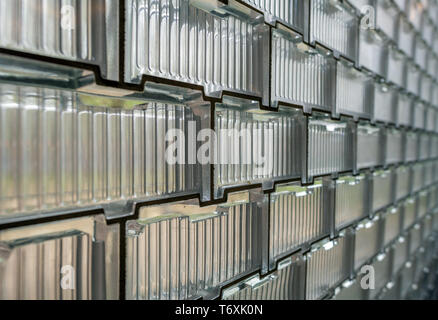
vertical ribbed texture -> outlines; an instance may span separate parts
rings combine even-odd
[[[217,162],[215,169],[215,179],[217,187],[242,184],[270,180],[275,178],[298,177],[300,173],[300,160],[303,155],[298,151],[304,141],[300,140],[301,134],[300,116],[296,113],[282,112],[270,114],[265,116],[230,108],[217,106],[215,124],[216,128]]]
[[[393,83],[401,87],[405,86],[404,85],[404,72],[405,66],[407,59],[403,54],[399,52],[393,47],[389,47],[388,52],[387,71],[388,69],[387,75],[388,81]]]
[[[305,26],[304,23],[304,2],[301,0],[244,0],[242,1],[257,9],[269,16],[269,20],[275,17],[275,20],[279,20],[299,30],[303,30]]]
[[[397,115],[397,124],[405,126],[410,126],[412,123],[411,111],[413,107],[413,101],[411,97],[404,93],[400,91],[399,90],[398,97],[398,103],[397,108],[398,106]]]
[[[415,103],[414,104],[414,120],[413,127],[416,129],[425,129],[425,110],[426,106],[421,102],[417,102]],[[422,156],[421,153],[420,156]]]
[[[391,203],[391,192],[392,188],[391,177],[391,173],[388,171],[380,171],[373,174],[373,184],[372,205],[372,209],[374,213],[379,210],[387,206]]]
[[[414,222],[416,218],[416,199],[414,198],[408,198],[403,204],[404,209],[403,210],[404,214],[403,221],[403,229],[405,230],[409,228]]]
[[[398,30],[398,42],[397,44],[400,49],[406,54],[410,57],[413,57],[413,43],[415,35],[415,31],[410,25],[408,20],[405,16],[401,15],[399,19],[400,23]]]
[[[395,195],[396,199],[395,200],[397,201],[405,197],[409,194],[410,189],[409,172],[409,168],[405,166],[402,166],[395,169],[396,181],[396,188]]]
[[[384,224],[385,228],[384,229],[384,246],[386,246],[391,242],[398,236],[400,232],[401,222],[401,209],[399,208],[392,208],[394,209],[390,209],[384,217],[385,221]]]
[[[350,257],[347,255],[346,244],[346,238],[342,237],[336,240],[337,243],[331,248],[327,250],[323,247],[307,255],[306,288],[306,300],[314,300],[322,298],[326,294],[328,293],[328,290],[343,280],[348,276],[348,270],[346,270],[346,266]]]
[[[257,43],[262,38],[257,26],[228,14],[222,19],[190,5],[190,0],[128,0],[126,4],[127,16],[127,29],[131,30],[127,35],[126,43],[130,51],[126,73],[126,81],[140,81],[142,74],[162,77],[196,84],[203,85],[207,92],[214,92],[225,89],[235,90],[253,94],[261,95],[260,83],[256,74],[260,67],[256,62],[261,55],[262,47]]]
[[[424,164],[420,163],[416,163],[416,164],[412,166],[412,191],[415,192],[419,191],[423,186],[424,180]]]
[[[322,185],[315,185],[302,192],[286,191],[271,194],[269,249],[271,261],[280,256],[290,252],[298,248],[303,244],[321,237],[329,232],[329,226],[326,219],[324,221],[323,198],[323,189]]]
[[[418,219],[422,219],[428,212],[427,210],[428,192],[426,191],[421,191],[417,196],[417,215]]]
[[[430,76],[425,73],[422,73],[421,80],[421,87],[420,98],[425,102],[432,103],[432,84],[433,86],[432,78],[430,78]]]
[[[415,49],[415,53],[414,60],[417,65],[419,65],[422,70],[426,70],[427,54],[428,51],[427,44],[423,41],[422,36],[417,35],[415,40],[414,43]]]
[[[375,221],[365,220],[356,228],[355,243],[355,251],[354,266],[355,270],[361,267],[367,260],[371,258],[378,253],[379,248],[380,250],[379,238],[379,234],[380,220]]]
[[[352,181],[340,179],[337,181],[336,188],[335,213],[335,226],[338,230],[363,217],[365,213],[365,202],[366,182],[363,176]]]
[[[386,131],[386,150],[385,154],[386,158],[385,160],[385,164],[394,164],[399,163],[403,161],[403,134],[400,130],[392,128],[388,128]]]
[[[378,127],[374,127],[370,125],[358,125],[357,130],[357,168],[359,169],[378,166],[381,165],[381,143],[380,139],[381,131]]]
[[[386,36],[393,40],[395,40],[396,27],[399,14],[397,7],[389,0],[381,0],[376,2],[376,26],[382,31],[386,34]]]
[[[219,214],[205,219],[193,220],[186,216],[172,217],[157,221],[146,222],[141,232],[137,233],[131,232],[128,225],[127,264],[127,298],[152,300],[167,299],[171,300],[192,298],[201,294],[204,290],[215,289],[222,284],[248,272],[260,267],[261,236],[257,230],[261,222],[259,208],[254,202],[230,206],[229,213],[224,215]]]
[[[418,144],[418,133],[408,132],[406,134],[406,140],[405,149],[406,147],[405,156],[405,161],[408,162],[416,161],[418,157],[417,152],[419,147]]]
[[[0,267],[0,299],[27,300],[77,300],[91,299],[91,239],[89,235],[73,231],[68,234],[55,235],[46,239],[21,239],[7,242],[6,246],[11,250],[8,258],[3,263],[2,270]],[[62,289],[61,285],[63,276],[60,269],[64,266],[70,266],[74,269],[68,270],[74,272],[63,275],[73,281],[74,289]]]
[[[274,31],[272,37],[272,96],[271,98],[274,102],[279,100],[285,102],[308,106],[314,106],[325,109],[331,110],[334,103],[334,96],[335,92],[331,89],[335,71],[335,60],[318,53],[312,48],[308,47],[302,43],[296,43],[288,36],[283,33]]]
[[[308,126],[308,165],[309,175],[314,176],[351,170],[352,168],[352,160],[351,158],[353,150],[352,145],[352,134],[346,122],[333,122],[310,119]]]
[[[420,87],[421,71],[412,61],[407,63],[406,72],[407,73],[406,80],[405,89],[409,92],[413,94],[418,96],[420,92]]]
[[[430,136],[426,133],[420,133],[419,148],[419,160],[426,160],[429,158],[430,144]]]
[[[406,238],[400,238],[395,242],[393,257],[394,257],[393,262],[393,274],[396,274],[402,267],[408,258],[408,242]]]
[[[380,84],[376,82],[374,84],[374,116],[375,120],[376,120],[388,123],[393,123],[397,120],[395,118],[394,105],[394,98],[396,91],[392,89],[387,86]]]
[[[351,12],[347,9],[338,1],[335,2],[323,0],[314,0],[310,2],[311,7],[310,20],[311,25],[310,32],[310,37],[312,42],[317,41],[322,43],[348,57],[354,60],[356,56],[356,44],[357,40],[356,33],[358,20],[353,12]]]
[[[352,67],[347,66],[338,60],[337,65],[336,94],[336,109],[337,113],[351,115],[360,115],[369,116],[369,106],[366,105],[365,101],[366,93],[367,95],[366,89],[370,79],[368,76]]]
[[[413,255],[417,250],[420,246],[422,241],[422,226],[419,224],[413,226],[409,233],[409,242],[410,240],[409,247],[409,251],[410,255]]]
[[[389,253],[386,253],[384,256],[380,255],[376,258],[372,264],[375,273],[375,286],[373,290],[370,290],[370,294],[369,299],[373,301],[376,297],[391,279],[391,261]]]
[[[360,66],[364,67],[373,72],[381,76],[385,76],[385,67],[384,63],[387,55],[387,45],[383,37],[379,36],[374,30],[362,28],[359,31],[360,36],[359,41],[359,62]]]
[[[99,96],[83,96],[68,91],[1,85],[0,91],[0,209],[3,214],[76,206],[92,205],[105,202],[131,199],[135,197],[149,197],[181,192],[198,190],[200,178],[199,165],[179,164],[172,165],[166,162],[165,151],[170,142],[165,140],[166,132],[170,129],[179,129],[187,135],[187,122],[196,119],[190,109],[184,106],[153,103],[142,105],[138,108],[126,110],[114,107],[87,106],[86,101],[99,104]]]

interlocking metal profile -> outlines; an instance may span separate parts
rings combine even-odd
[[[438,299],[438,53],[438,2],[413,0],[124,0],[0,0],[0,299],[134,299],[138,300],[223,299]],[[361,285],[365,265],[375,270],[375,290],[368,290]],[[73,283],[64,280],[73,272]]]

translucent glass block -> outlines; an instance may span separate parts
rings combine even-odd
[[[433,159],[438,157],[438,135],[434,134],[431,135],[430,146],[430,158]],[[432,181],[434,181],[433,176],[431,177]],[[438,114],[437,115],[438,117]]]
[[[418,149],[419,151],[418,143],[419,138],[418,134],[417,134],[413,132],[406,132],[405,137],[406,144],[405,147],[405,162],[409,162],[416,161],[418,157]]]
[[[398,201],[404,198],[409,195],[411,186],[410,183],[410,171],[409,167],[405,166],[400,166],[393,170],[395,171],[394,172],[396,181],[395,189],[395,200]]]
[[[383,242],[385,247],[389,245],[390,243],[394,241],[399,234],[401,230],[402,224],[402,207],[392,207],[382,214],[382,217],[384,221],[384,233]]]
[[[369,298],[373,301],[386,285],[390,282],[392,274],[391,263],[390,252],[388,251],[378,255],[373,261],[371,265],[375,272],[375,286],[373,290],[370,290],[370,294]]]
[[[432,47],[435,29],[434,21],[433,20],[429,18],[427,14],[424,14],[423,17],[422,22],[422,26],[421,35],[424,40],[429,47]]]
[[[427,68],[426,72],[430,75],[433,80],[436,79],[437,79],[438,73],[438,59],[436,55],[433,51],[429,49],[427,55]]]
[[[416,0],[410,0],[409,3],[408,16],[409,20],[415,28],[417,32],[421,32],[421,25],[423,13],[425,9],[425,8],[421,3],[420,1]]]
[[[402,236],[397,239],[392,247],[393,249],[393,274],[397,274],[401,269],[404,265],[408,259],[408,242],[406,238]]]
[[[399,49],[403,51],[407,56],[413,58],[414,56],[414,48],[415,30],[413,26],[404,15],[400,15],[399,22],[398,35],[398,39],[397,44]]]
[[[385,84],[380,83],[376,81],[374,84],[374,99],[372,116],[372,120],[387,123],[396,123],[397,105],[397,96],[398,92],[393,86],[389,86]]]
[[[430,138],[429,134],[425,133],[420,133],[418,134],[419,136],[419,160],[426,160],[429,158],[430,144]]]
[[[119,291],[119,224],[107,225],[103,215],[98,215],[47,223],[42,223],[24,227],[15,227],[0,231],[0,245],[2,258],[0,262],[0,300],[78,300],[101,299],[118,299]]]
[[[403,147],[404,145],[403,132],[400,130],[391,127],[386,129],[385,134],[386,141],[385,142],[385,162],[384,160],[385,165],[397,164],[403,162]]]
[[[258,190],[229,194],[228,203],[201,207],[196,200],[190,200],[140,208],[138,220],[127,221],[126,228],[127,253],[126,260],[126,299],[151,300],[175,300],[217,296],[219,287],[257,270],[261,267],[263,241],[262,225],[266,223],[267,215],[263,202],[267,200]]]
[[[398,9],[394,2],[390,0],[381,0],[375,2],[376,6],[376,25],[379,29],[385,33],[385,35],[391,39],[395,40],[396,32],[397,20],[399,13]]]
[[[310,0],[310,39],[311,43],[318,42],[334,50],[340,54],[354,61],[356,60],[357,52],[356,47],[357,41],[358,19],[353,9],[338,0],[331,1],[319,0]]]
[[[291,28],[300,32],[304,32],[305,24],[305,20],[304,16],[305,8],[304,2],[301,0],[243,0],[241,1],[264,13],[265,21],[272,24],[277,21]]]
[[[423,186],[424,184],[424,164],[422,163],[417,163],[413,165],[412,166],[412,191],[415,192],[419,191]]]
[[[371,110],[370,105],[370,101],[365,100],[369,97],[373,89],[372,83],[372,79],[369,75],[354,68],[353,66],[342,61],[337,61],[336,98],[336,113],[360,117],[369,118]]]
[[[422,234],[422,230],[423,228],[421,224],[417,223],[410,229],[409,234],[409,254],[412,255],[418,250],[421,245],[423,236]]]
[[[411,197],[407,199],[407,200],[403,202],[403,216],[404,214],[403,221],[403,229],[406,230],[410,227],[412,226],[412,225],[416,220],[417,215],[416,214],[416,198]]]
[[[335,102],[335,92],[333,86],[335,82],[336,72],[336,63],[334,58],[325,51],[321,49],[315,49],[303,43],[300,37],[279,29],[272,30],[272,64],[271,87],[271,106],[277,107],[279,102],[283,102],[303,106],[304,110],[309,112],[314,108],[331,112]]]
[[[217,103],[215,109],[215,126],[217,151],[215,162],[215,197],[222,197],[226,187],[259,183],[265,184],[268,188],[272,188],[275,180],[298,178],[301,174],[301,167],[305,152],[305,134],[305,118],[300,110],[288,107],[282,108],[277,112],[260,110],[257,102],[232,98],[224,98],[223,103]]]
[[[139,83],[144,75],[174,80],[202,86],[208,96],[220,96],[222,90],[237,92],[259,96],[265,96],[263,89],[265,80],[267,82],[269,64],[263,59],[269,48],[269,28],[265,25],[246,7],[237,4],[231,11],[227,6],[207,8],[208,2],[184,0],[175,1],[163,0],[127,0],[125,14],[126,28],[125,81]]]
[[[279,262],[276,271],[266,276],[262,277],[259,275],[252,276],[222,291],[222,300],[302,300],[304,296],[305,275],[304,270],[305,263],[301,256],[296,255],[285,259]]]
[[[366,6],[371,6],[374,10],[373,1],[374,0],[349,0],[349,2],[358,12],[359,13],[363,13],[362,10],[364,10],[365,12]]]
[[[359,270],[362,266],[366,262],[373,257],[378,253],[382,246],[381,232],[381,228],[382,224],[379,216],[378,215],[371,219],[364,219],[356,226],[355,231],[355,249],[354,266],[354,270]]]
[[[414,263],[411,261],[407,261],[409,262],[406,262],[401,272],[401,297],[404,298],[407,294],[414,280]]]
[[[333,289],[348,277],[351,272],[351,257],[352,253],[351,240],[351,235],[343,231],[339,237],[333,240],[326,239],[312,246],[311,250],[305,257],[307,262],[306,275],[306,300],[316,300],[322,298],[328,294],[330,289]]]
[[[403,12],[407,10],[408,8],[408,3],[406,3],[410,0],[394,0],[394,1],[397,5],[400,11],[404,11]]]
[[[384,301],[389,301],[400,300],[400,277],[396,277],[394,280],[386,284],[386,285],[381,291],[376,298],[376,299]]]
[[[426,111],[425,126],[425,130],[429,131],[430,132],[436,132],[437,117],[438,115],[437,109],[433,106],[429,105],[427,105]]]
[[[387,40],[383,36],[372,29],[366,28],[359,28],[359,44],[358,57],[359,65],[383,77],[387,76],[386,75],[386,64],[388,52],[388,44]]]
[[[421,83],[420,85],[421,89],[420,93],[420,97],[423,101],[427,103],[431,103],[432,101],[433,81],[433,80],[430,76],[425,73],[423,73],[421,79]]]
[[[361,175],[357,176],[344,176],[336,180],[335,203],[335,226],[336,230],[339,230],[366,216],[367,212],[368,186],[368,182],[365,175]]]
[[[183,99],[176,104],[154,99],[134,98],[123,98],[100,95],[93,95],[74,91],[1,83],[0,88],[0,206],[3,217],[46,211],[60,211],[119,202],[128,203],[165,197],[174,194],[201,193],[203,174],[201,165],[196,162],[181,161],[174,164],[167,157],[167,149],[171,144],[184,141],[168,135],[170,128],[183,135],[194,134],[209,125],[209,104],[198,100]],[[181,157],[190,157],[189,148],[181,148]]]
[[[271,268],[275,266],[275,261],[279,258],[291,253],[304,245],[329,235],[331,223],[329,207],[325,205],[327,201],[325,198],[327,191],[320,179],[311,186],[307,187],[301,187],[299,183],[286,184],[277,186],[274,193],[271,194],[270,203],[269,247],[270,261]]]
[[[433,182],[434,168],[434,162],[432,161],[426,161],[424,164],[424,186],[426,187],[430,186]]]
[[[344,120],[338,121],[331,120],[325,115],[313,115],[308,121],[308,176],[311,177],[353,170],[353,161],[352,157],[353,153],[353,122]]]
[[[421,95],[420,94],[420,87],[421,75],[422,73],[420,68],[415,64],[411,61],[406,64],[406,90],[411,93],[417,96]]]
[[[334,300],[344,301],[348,301],[367,300],[368,290],[363,290],[360,283],[361,279],[361,275],[352,280],[348,280],[344,281],[341,285],[334,290],[334,296],[331,298]]]
[[[401,126],[410,127],[412,124],[412,120],[413,116],[412,114],[414,101],[413,97],[409,95],[402,91],[398,91],[397,104],[397,125]]]
[[[383,164],[383,153],[382,143],[384,138],[383,133],[383,129],[380,127],[370,125],[365,123],[362,123],[357,126],[357,155],[356,159],[357,163],[357,169],[361,169],[366,168],[380,166]]]
[[[372,197],[372,209],[373,213],[377,212],[378,210],[382,209],[391,204],[392,200],[392,189],[393,185],[391,177],[391,173],[388,169],[388,171],[377,171],[372,174],[372,184],[373,188]]]
[[[0,47],[45,56],[88,63],[99,66],[102,77],[117,81],[119,77],[118,39],[119,1],[101,0],[3,0],[0,4]]]
[[[423,102],[418,101],[416,101],[413,106],[414,110],[413,112],[414,116],[413,123],[413,128],[418,129],[424,129],[425,127],[426,106]]]
[[[416,207],[417,213],[417,218],[420,219],[424,218],[428,211],[427,209],[428,201],[428,192],[426,191],[421,191],[423,192],[419,192],[416,196],[417,200],[417,209]]]
[[[426,64],[427,62],[427,54],[428,48],[426,43],[423,39],[423,38],[418,35],[417,35],[414,42],[415,53],[414,60],[417,65],[423,70],[426,70],[427,66]]]
[[[428,192],[428,203],[427,207],[428,209],[428,213],[432,212],[438,205],[438,186],[436,185],[432,185],[434,186],[429,187]]]

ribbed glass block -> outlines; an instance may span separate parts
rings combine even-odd
[[[428,190],[428,203],[427,207],[428,209],[428,213],[431,213],[438,205],[438,185],[432,185],[434,186],[430,186]]]
[[[402,199],[409,195],[411,185],[410,184],[410,171],[409,167],[405,166],[398,166],[394,171],[396,180],[395,191],[395,200],[397,201]]]
[[[400,11],[406,11],[408,7],[407,4],[407,2],[410,0],[394,0],[394,1],[397,5]]]
[[[330,234],[330,215],[325,205],[324,198],[326,191],[322,181],[317,181],[312,186],[306,187],[301,187],[298,183],[282,185],[277,186],[275,192],[271,194],[270,203],[269,249],[270,259],[270,265],[274,265],[275,260],[298,249],[303,245],[322,238]]]
[[[375,286],[373,290],[370,290],[370,295],[369,297],[371,300],[375,299],[385,286],[390,282],[392,274],[391,264],[391,260],[389,250],[387,252],[380,254],[376,257],[371,265],[373,267],[375,276]]]
[[[359,28],[359,52],[358,56],[360,66],[366,68],[371,71],[383,77],[387,76],[386,75],[386,64],[388,52],[388,42],[383,36],[372,29],[364,28]]]
[[[388,50],[387,73],[387,80],[392,83],[400,87],[405,87],[405,67],[408,62],[408,57],[400,51],[394,46],[389,46]]]
[[[415,52],[414,60],[417,65],[423,70],[426,70],[427,66],[426,64],[427,60],[427,54],[428,48],[426,43],[421,36],[417,35],[414,42]]]
[[[396,100],[398,92],[395,88],[384,84],[382,84],[376,81],[374,84],[374,98],[372,119],[378,121],[389,123],[396,123],[397,100]]]
[[[366,205],[368,190],[368,182],[365,175],[360,175],[358,176],[350,176],[342,177],[336,180],[335,207],[335,228],[339,230],[362,218],[367,214]]]
[[[409,262],[406,262],[401,272],[401,280],[402,278],[401,285],[401,298],[403,299],[409,291],[414,280],[414,272],[415,266],[413,262],[411,261],[407,261]]]
[[[425,9],[423,5],[417,0],[410,0],[409,3],[408,16],[409,20],[415,28],[417,32],[421,32],[421,25],[423,13]]]
[[[417,199],[417,217],[418,219],[422,219],[427,213],[428,212],[427,208],[428,202],[428,193],[427,191],[423,191],[419,193],[418,193],[416,197]]]
[[[421,85],[420,83],[421,88],[420,97],[424,102],[429,103],[432,101],[432,93],[433,89],[432,84],[433,86],[432,78],[424,72],[422,74],[421,81]]]
[[[346,280],[338,287],[335,290],[334,296],[331,298],[334,300],[344,301],[348,301],[367,300],[367,290],[363,290],[360,283],[361,279],[360,275],[352,280]]]
[[[405,161],[408,162],[416,161],[418,157],[418,152],[419,148],[418,144],[419,140],[419,136],[416,133],[412,132],[406,132],[405,137],[406,141],[405,150]]]
[[[419,133],[419,160],[426,160],[429,158],[430,144],[430,138],[429,134],[425,133]]]
[[[421,245],[423,237],[422,232],[423,226],[419,223],[417,223],[410,229],[409,234],[409,254],[412,255],[416,252]]]
[[[413,61],[409,61],[406,65],[406,85],[405,87],[407,91],[415,95],[419,96],[420,92],[421,70]]]
[[[424,14],[423,17],[421,33],[422,37],[425,41],[430,48],[433,44],[434,33],[436,30],[433,20],[429,18],[427,14]]]
[[[271,87],[271,105],[275,107],[280,102],[284,102],[303,106],[305,110],[314,108],[331,111],[335,102],[335,92],[333,86],[336,75],[336,63],[333,57],[326,52],[311,47],[300,41],[300,38],[279,29],[275,29],[272,33],[272,64]]]
[[[376,25],[379,29],[385,33],[385,35],[391,39],[395,40],[397,22],[397,18],[399,14],[397,6],[390,0],[381,0],[376,2]]]
[[[408,242],[406,238],[402,236],[401,235],[395,242],[393,246],[393,274],[397,274],[403,266],[407,260],[408,258]]]
[[[312,177],[327,174],[353,170],[352,155],[353,149],[352,122],[348,121],[336,121],[330,120],[327,116],[320,115],[309,118],[308,125],[308,175]]]
[[[354,61],[356,58],[356,47],[357,39],[358,19],[352,9],[338,0],[331,1],[321,0],[312,0],[310,3],[310,41],[313,43],[318,42],[338,52],[342,55]]]
[[[372,199],[372,210],[374,213],[383,208],[391,204],[392,200],[392,189],[393,185],[391,177],[391,171],[377,171],[372,174],[372,184],[373,188]]]
[[[398,91],[397,103],[398,107],[397,110],[397,125],[401,126],[410,127],[412,124],[412,118],[413,104],[414,104],[412,96],[409,95],[402,91]]]
[[[386,128],[386,137],[385,148],[386,146],[385,155],[385,163],[386,165],[399,163],[403,161],[403,147],[404,143],[403,136],[403,131],[393,128]]]
[[[438,59],[436,55],[433,51],[429,49],[427,55],[427,68],[426,72],[433,78],[431,79],[436,79],[438,75],[437,70],[438,72]],[[434,85],[433,83],[432,86]],[[433,92],[432,95],[433,97]]]
[[[198,8],[194,5],[203,5],[201,1],[179,0],[175,1],[165,0],[125,0],[126,9],[125,14],[126,28],[125,81],[139,83],[143,75],[165,78],[203,86],[207,95],[214,96],[219,96],[222,89],[260,96],[264,95],[263,88],[263,77],[268,75],[268,64],[263,61],[263,48],[267,48],[269,40],[268,27],[257,21],[252,17],[250,12],[231,12],[225,7],[214,8],[210,11]]]
[[[118,37],[119,1],[101,0],[2,0],[0,4],[0,47],[46,56],[89,63],[99,66],[103,77],[113,80],[118,80],[119,73],[118,46]]]
[[[424,186],[426,187],[430,186],[433,182],[434,168],[434,162],[432,161],[428,161],[424,163]]]
[[[438,135],[434,134],[432,136],[431,134],[430,147],[430,158],[433,159],[437,158],[438,156]],[[433,182],[433,177],[431,177],[432,179]]]
[[[374,0],[349,0],[349,3],[359,12],[357,13],[362,13],[362,11],[365,7],[366,6],[372,6],[372,1]]]
[[[304,117],[300,110],[288,107],[282,108],[277,112],[260,110],[258,104],[252,101],[237,99],[224,99],[223,103],[216,104],[215,111],[215,122],[217,154],[215,165],[215,195],[220,198],[223,194],[223,188],[230,186],[245,185],[257,183],[271,183],[275,180],[301,177],[301,163],[304,155],[298,150],[304,150],[305,132]]]
[[[304,12],[305,6],[303,0],[243,0],[241,1],[263,12],[265,16],[265,20],[271,23],[278,21],[298,31],[304,32],[305,25]]]
[[[358,70],[342,61],[337,61],[336,98],[336,114],[343,114],[368,118],[371,110],[370,106],[366,99],[368,98],[373,89],[371,77],[365,73]]]
[[[426,130],[430,132],[436,132],[437,114],[437,109],[433,106],[428,104],[426,109],[425,122],[425,130]]]
[[[355,231],[355,246],[354,269],[359,270],[362,266],[366,262],[378,253],[382,246],[382,241],[380,237],[381,225],[381,221],[378,215],[372,219],[364,219],[356,226]]]
[[[190,131],[196,134],[202,127],[201,122],[208,118],[208,108],[201,102],[193,102],[193,107],[139,99],[124,99],[57,89],[4,84],[0,85],[0,207],[4,216],[51,210],[63,210],[112,202],[163,197],[170,194],[200,192],[201,168],[199,164],[171,164],[166,159],[166,149],[174,139],[167,136],[168,130],[174,129],[186,134]]]
[[[382,216],[384,220],[384,237],[383,239],[385,248],[389,244],[394,241],[399,234],[401,230],[402,214],[402,207],[392,207],[387,210]]]
[[[300,300],[304,298],[304,282],[305,282],[303,270],[304,262],[302,257],[294,256],[280,261],[276,271],[266,276],[262,277],[256,275],[246,279],[222,291],[222,300]]]
[[[80,218],[7,229],[0,231],[0,246],[2,258],[0,262],[0,300],[78,300],[101,299],[118,299],[119,273],[118,267],[119,253],[119,225],[106,225],[103,216],[91,216]]]
[[[417,163],[413,165],[412,166],[412,191],[415,192],[419,191],[424,185],[424,164],[422,163]]]
[[[410,198],[409,198],[403,202],[403,230],[407,230],[415,221],[417,216],[416,213],[416,198],[412,197]]]
[[[413,112],[414,116],[413,124],[413,128],[418,129],[424,129],[425,127],[425,119],[426,105],[423,103],[419,101],[416,101],[413,106],[414,110]]]
[[[379,166],[383,164],[383,157],[382,153],[383,149],[381,147],[383,140],[382,128],[374,126],[364,123],[357,125],[357,168],[360,169]]]
[[[262,247],[264,242],[261,230],[266,212],[262,209],[265,197],[258,192],[245,192],[231,194],[226,204],[201,207],[193,200],[140,208],[138,220],[128,221],[126,227],[127,254],[126,258],[127,282],[126,293],[127,299],[166,300],[187,299],[216,293],[221,286],[260,268],[261,264]]]
[[[314,245],[311,250],[306,256],[307,263],[306,274],[306,300],[316,300],[322,298],[328,294],[329,290],[339,284],[348,277],[351,271],[349,262],[351,258],[350,237],[343,232],[339,237],[333,240],[324,240]]]
[[[400,300],[400,278],[396,276],[395,280],[388,283],[386,285],[381,291],[379,295],[378,293],[377,299],[380,300],[385,301],[389,301]]]

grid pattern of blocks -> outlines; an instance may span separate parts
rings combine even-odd
[[[137,299],[144,300],[215,299],[308,300],[321,299],[438,299],[438,66],[438,0],[86,0],[0,0],[0,299]],[[364,267],[372,266],[375,274],[374,290],[363,288]],[[208,153],[209,162],[199,161]]]

